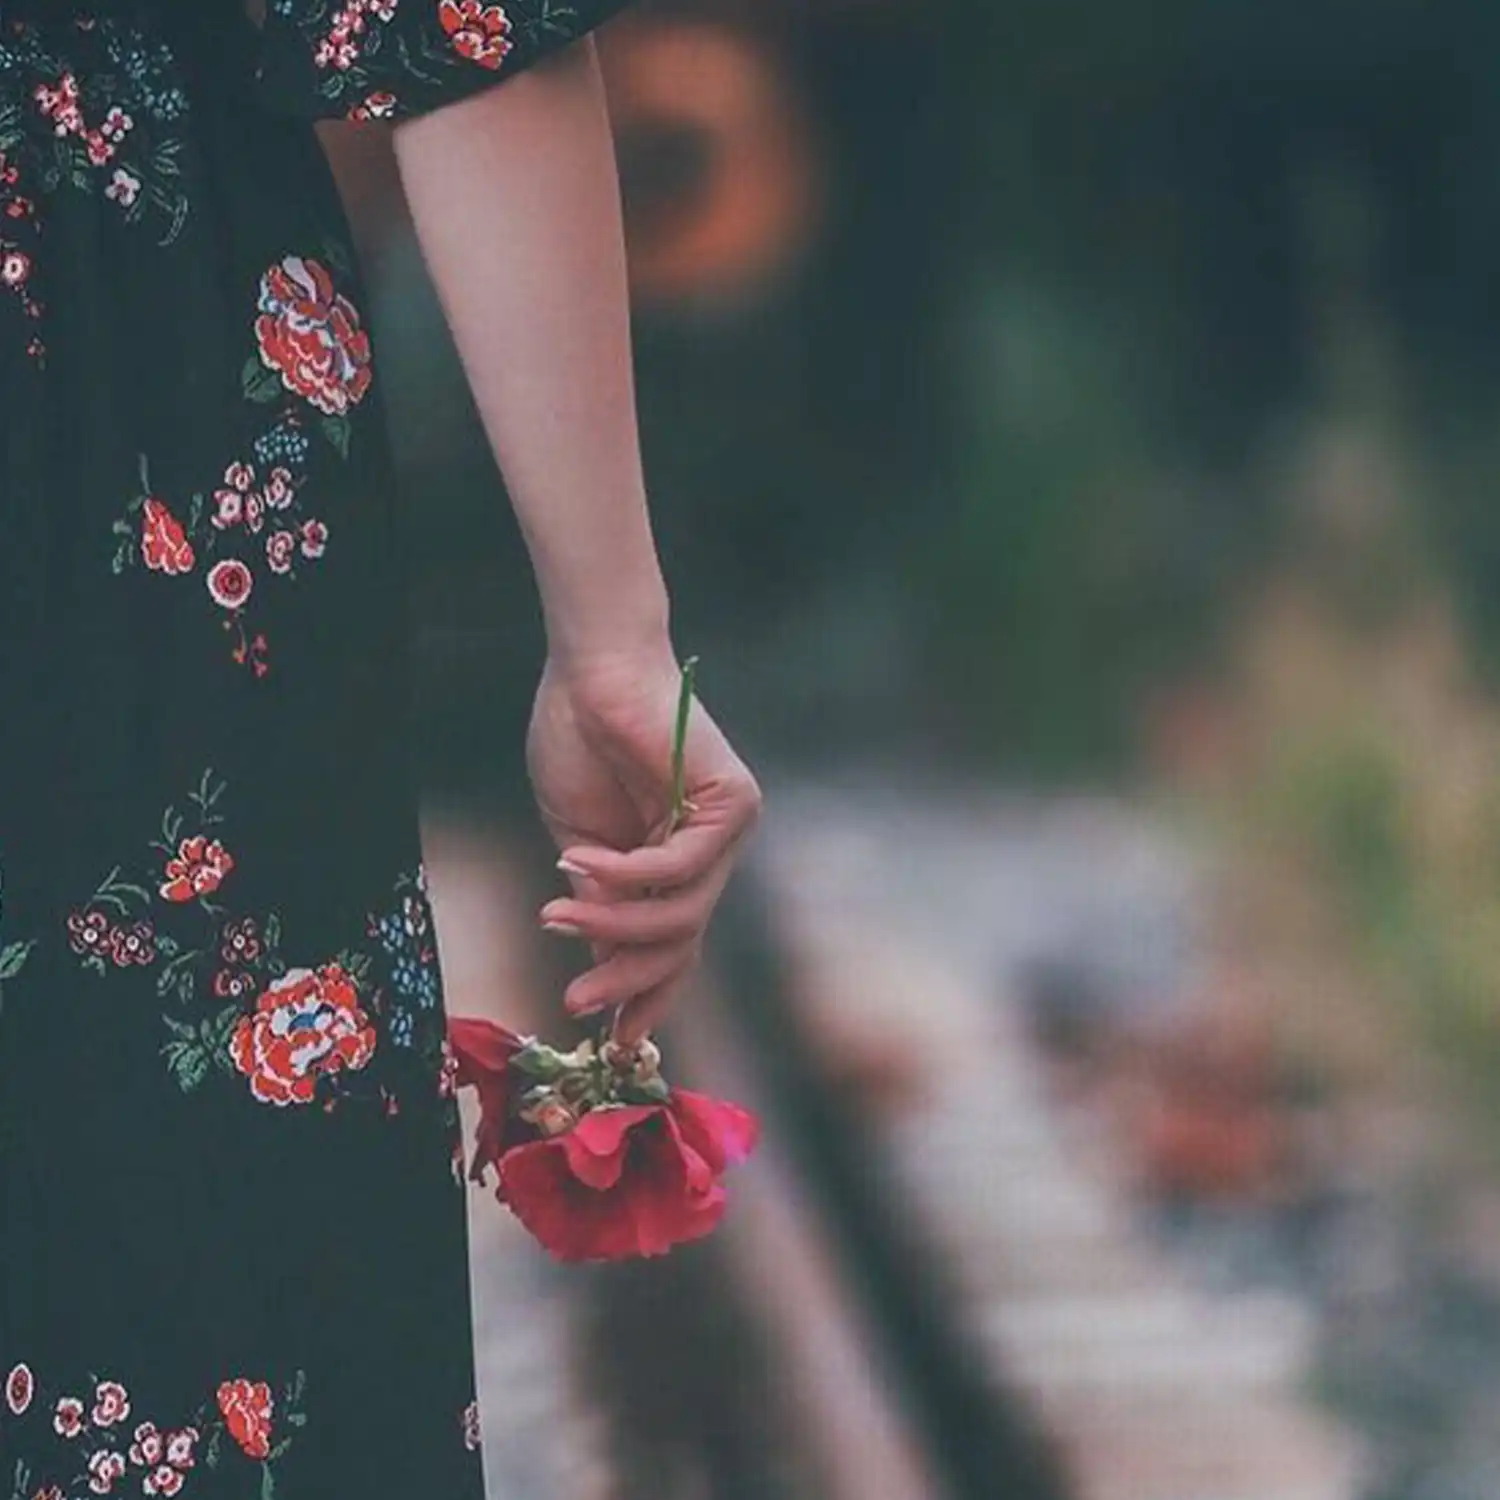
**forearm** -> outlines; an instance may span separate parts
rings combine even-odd
[[[533,559],[552,652],[564,660],[660,646],[666,641],[668,604],[649,524],[636,421],[624,246],[614,151],[594,47],[587,40],[499,87],[402,125],[395,132],[396,152],[420,242]]]

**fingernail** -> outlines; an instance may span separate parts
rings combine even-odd
[[[580,938],[584,935],[582,929],[571,923],[559,921],[544,921],[542,930],[554,935],[572,938]]]
[[[557,859],[556,868],[563,873],[580,877],[588,877],[591,872],[564,856]]]

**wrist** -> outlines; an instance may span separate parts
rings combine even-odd
[[[575,680],[611,675],[624,670],[639,671],[643,666],[675,662],[670,629],[670,605],[663,587],[635,600],[591,601],[587,608],[567,611],[544,610],[549,672]]]

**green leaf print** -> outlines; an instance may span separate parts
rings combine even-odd
[[[277,400],[282,388],[281,380],[275,371],[268,369],[256,354],[247,358],[242,374],[243,391],[246,398],[252,402],[266,403]]]

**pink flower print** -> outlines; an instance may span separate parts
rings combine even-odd
[[[291,531],[281,530],[271,534],[267,541],[267,555],[269,566],[274,573],[283,574],[290,572],[296,550],[296,537]]]
[[[481,1431],[480,1412],[477,1402],[471,1402],[463,1411],[461,1421],[465,1446],[470,1451],[477,1451],[481,1445]]]
[[[54,1405],[53,1426],[57,1434],[65,1439],[73,1439],[80,1435],[85,1425],[85,1405],[83,1401],[74,1397],[66,1396],[59,1399]]]
[[[163,1461],[166,1451],[165,1439],[154,1423],[141,1423],[135,1430],[134,1439],[129,1449],[129,1461],[139,1467],[154,1467]]]
[[[328,527],[323,521],[316,519],[305,520],[300,528],[301,550],[304,556],[310,559],[319,559],[325,554],[328,537]]]
[[[238,490],[227,488],[221,488],[214,493],[215,508],[211,523],[218,529],[226,530],[240,523],[244,513],[244,497]]]
[[[116,168],[110,183],[105,189],[105,197],[127,209],[134,205],[139,195],[142,185],[141,180],[124,168]]]
[[[117,106],[110,109],[100,127],[100,132],[106,140],[118,144],[134,126],[134,119],[123,109]]]
[[[226,924],[221,935],[221,950],[224,961],[229,964],[254,964],[261,954],[262,946],[255,919],[250,916]]]
[[[194,1467],[196,1461],[195,1452],[196,1446],[200,1439],[200,1432],[194,1426],[174,1431],[168,1436],[166,1443],[166,1461],[180,1470]]]
[[[85,134],[85,149],[91,163],[96,166],[104,166],[114,157],[116,148],[99,131],[91,130]]]
[[[149,921],[141,921],[129,925],[116,927],[111,931],[109,944],[110,954],[116,966],[122,968],[134,966],[148,967],[155,961],[156,953],[154,929]],[[108,1421],[101,1420],[99,1413],[100,1408],[97,1404],[92,1418],[97,1425],[106,1426],[129,1415],[129,1407],[126,1401],[123,1411]],[[120,1387],[111,1385],[111,1391],[121,1391]]]
[[[31,272],[31,259],[19,249],[9,249],[0,255],[0,283],[11,288],[19,287],[28,280]]]
[[[291,471],[279,466],[272,469],[267,479],[263,493],[266,505],[273,509],[283,509],[290,505],[295,496],[295,485]]]
[[[178,1470],[165,1464],[157,1468],[143,1480],[143,1493],[149,1496],[175,1496],[182,1488],[185,1482],[184,1475]]]
[[[251,974],[222,968],[216,973],[213,985],[214,992],[217,998],[239,1000],[255,994],[257,983]]]
[[[254,486],[255,474],[252,466],[244,462],[236,461],[225,468],[224,481],[227,486],[243,494],[248,492]]]
[[[94,1406],[91,1416],[92,1423],[99,1427],[110,1427],[127,1418],[130,1413],[130,1404],[127,1391],[120,1383],[112,1381],[102,1381],[96,1385]]]
[[[224,559],[214,565],[207,574],[206,583],[211,597],[222,609],[235,610],[242,608],[250,596],[253,589],[253,577],[248,567],[237,559]]]
[[[5,1401],[12,1414],[18,1417],[24,1414],[29,1408],[35,1393],[35,1379],[29,1366],[21,1362],[12,1369],[5,1382]]]
[[[251,533],[259,533],[264,524],[265,504],[262,496],[258,491],[244,496],[243,506],[244,512],[244,524]]]
[[[119,1453],[106,1450],[98,1450],[91,1456],[88,1463],[89,1489],[95,1494],[106,1495],[112,1492],[115,1482],[126,1473],[126,1461]]]
[[[73,912],[67,919],[70,946],[75,953],[85,957],[104,953],[109,947],[110,923],[108,917],[99,911]]]

